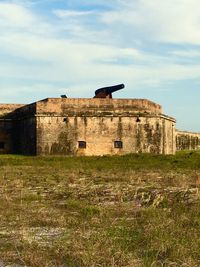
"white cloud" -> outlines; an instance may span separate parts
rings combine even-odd
[[[141,59],[145,56],[141,52],[136,49],[132,48],[120,48],[98,44],[93,44],[84,42],[82,43],[77,42],[67,39],[60,39],[48,37],[49,38],[25,33],[12,34],[10,32],[9,34],[0,36],[0,47],[8,52],[14,56],[22,57],[23,59],[34,60],[63,64],[70,64],[74,65],[83,64],[88,64],[92,62],[96,62],[96,64],[103,61],[108,62],[116,61],[122,59]]]
[[[7,26],[20,27],[25,26],[27,27],[31,25],[34,21],[35,20],[34,17],[31,12],[30,12],[25,8],[22,6],[12,3],[8,3],[4,2],[6,3],[0,3],[0,26]]]
[[[102,15],[102,22],[106,23],[111,26],[118,24],[125,24],[127,28],[128,26],[130,31],[135,31],[139,34],[141,38],[157,41],[169,43],[183,43],[200,44],[200,15],[199,17],[200,4],[199,0],[170,0],[166,1],[156,0],[138,0],[134,1],[128,0],[121,3],[121,8],[114,11],[107,12]]]
[[[22,33],[28,33],[46,36],[46,35],[55,34],[56,26],[55,28],[50,24],[45,21],[47,20],[38,15],[34,14],[31,10],[31,9],[19,4],[10,2],[2,2],[4,3],[0,3],[0,35],[2,36],[11,34]]]
[[[171,80],[194,79],[200,77],[200,65],[196,65],[188,66],[180,65],[167,58],[156,56],[152,57],[137,50],[132,48],[118,48],[110,46],[86,43],[77,43],[67,40],[48,38],[44,38],[40,36],[34,36],[20,33],[16,35],[1,36],[0,39],[1,46],[14,56],[25,60],[25,62],[20,64],[13,62],[0,65],[0,74],[3,77],[13,77],[21,79],[25,78],[27,79],[57,82],[63,81],[72,85],[77,84],[77,87],[88,83],[100,85],[101,82],[109,83],[124,82],[134,89],[139,85],[151,86],[160,85]],[[126,60],[132,58],[131,64],[122,64],[122,59]],[[29,62],[36,62],[36,64],[29,64]]]
[[[61,18],[77,17],[78,15],[78,17],[81,16],[86,16],[96,13],[93,11],[84,11],[68,10],[54,10],[53,13],[57,16]]]
[[[77,24],[75,26],[79,28],[81,38],[76,39],[76,35],[70,37],[63,29],[63,25],[49,21],[36,15],[29,9],[17,4],[7,4],[1,5],[1,11],[7,24],[11,26],[11,30],[7,31],[8,27],[0,28],[0,49],[11,57],[0,63],[0,76],[22,80],[24,79],[34,81],[35,87],[35,91],[40,91],[38,84],[40,82],[47,82],[55,83],[62,82],[68,84],[70,88],[76,92],[75,88],[79,88],[79,95],[81,95],[80,91],[88,89],[102,86],[102,83],[109,84],[125,82],[130,90],[138,88],[140,86],[160,86],[164,83],[185,79],[197,79],[200,75],[200,64],[188,65],[176,64],[176,57],[180,55],[180,51],[174,51],[172,55],[168,54],[162,56],[139,50],[128,43],[129,37],[134,38],[134,29],[137,25],[145,33],[147,24],[152,33],[153,37],[163,36],[158,34],[160,29],[165,27],[169,29],[170,25],[164,22],[169,16],[169,7],[173,2],[162,4],[157,0],[152,1],[142,0],[133,3],[129,0],[122,2],[123,9],[118,11],[108,12],[103,12],[102,20],[110,25],[110,28],[106,28],[103,33],[93,28],[89,30],[86,24],[81,25],[83,16],[85,15],[85,11],[67,11],[65,10],[57,15],[64,19],[69,16],[75,16],[77,20]],[[120,43],[114,45],[110,40],[114,39],[114,35],[120,35],[120,31],[114,27],[112,32],[112,27],[113,23],[117,25],[122,22],[128,24],[129,36],[124,35],[126,46],[123,47]],[[93,37],[98,35],[94,42],[89,42],[90,33]],[[74,25],[70,23],[67,26],[69,30],[74,31]],[[163,19],[164,13],[163,8],[166,8],[166,15]],[[30,90],[34,91],[34,86],[29,86]],[[174,0],[176,9],[178,0]],[[109,40],[102,37],[109,36]],[[20,16],[17,15],[18,9]],[[26,27],[25,31],[21,28]]]

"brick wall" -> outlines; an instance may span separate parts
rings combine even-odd
[[[136,122],[139,118],[135,117],[63,117],[41,116],[43,117],[37,117],[37,154],[77,155],[93,155],[116,154],[120,154],[144,152],[149,152],[159,154],[175,154],[175,141],[174,122],[168,120],[163,117],[140,117],[140,122]],[[114,141],[122,141],[122,148],[114,148]],[[79,141],[83,141],[86,142],[86,148],[79,148]]]
[[[177,129],[176,134],[176,147],[177,151],[182,150],[200,150],[200,133],[195,133],[183,131],[178,131]]]

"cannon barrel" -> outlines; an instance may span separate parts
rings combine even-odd
[[[112,93],[119,90],[123,89],[125,86],[124,84],[120,84],[118,85],[110,86],[101,88],[96,90],[95,93],[95,98],[112,98]]]

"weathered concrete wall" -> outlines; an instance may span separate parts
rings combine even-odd
[[[175,123],[175,120],[161,114],[162,110],[161,106],[154,103],[148,100],[134,99],[47,99],[37,102],[36,112],[37,116],[37,154],[78,155],[93,155],[116,154],[136,153],[141,152],[162,153],[171,154],[175,153],[175,137],[173,124]],[[86,148],[79,147],[80,140],[86,142]],[[121,142],[122,148],[116,148],[115,141]]]
[[[36,138],[35,128],[36,130],[35,120],[36,104],[27,105],[15,104],[0,104],[0,154],[10,153],[31,154],[35,154],[36,148],[36,141],[35,136]]]
[[[64,115],[73,116],[82,116],[84,112],[84,116],[95,116],[99,115],[102,116],[106,116],[113,115],[113,111],[116,115],[122,116],[133,114],[143,113],[148,114],[162,114],[162,107],[159,105],[151,101],[143,99],[97,99],[99,98],[85,99],[80,98],[74,99],[70,98],[65,99],[55,98],[50,98],[37,102],[36,113],[39,114],[53,115],[66,116]]]
[[[35,116],[36,110],[36,103],[34,103],[29,105],[23,106],[15,110],[12,116],[13,120],[13,134],[12,138],[13,140],[13,152],[19,154],[31,155],[35,155],[36,153],[36,120]]]
[[[6,115],[10,116],[15,110],[24,106],[23,104],[0,104],[0,117],[5,117]]]
[[[12,123],[10,120],[10,132],[4,132],[0,130],[2,134],[2,139],[7,140],[7,147],[14,153],[34,155],[96,155],[115,154],[138,153],[140,152],[162,154],[171,154],[175,153],[175,132],[174,128],[175,120],[162,114],[162,107],[154,102],[143,99],[71,99],[52,98],[54,99],[46,99],[26,106],[20,105],[0,105],[0,115],[12,118]],[[2,129],[6,127],[2,126]]]
[[[0,104],[0,154],[6,154],[13,153],[14,146],[13,141],[13,131],[14,131],[13,127],[13,123],[12,118],[15,111],[17,109],[23,106],[24,105],[16,104]]]
[[[36,112],[36,109],[37,103],[31,103],[33,104],[26,105],[16,109],[13,114],[13,117],[16,119],[23,119],[29,117],[35,116]]]
[[[173,136],[175,136],[174,131],[173,122],[163,117],[150,117],[152,116],[140,117],[138,122],[137,116],[121,117],[114,116],[102,117],[97,116],[95,117],[81,117],[75,116],[71,117],[49,116],[37,116],[37,154],[77,155],[93,155],[116,154],[120,154],[144,152],[149,152],[159,154],[163,153],[170,154],[175,153],[175,142],[172,141]],[[123,148],[114,148],[114,141],[121,141]],[[79,148],[79,141],[86,141],[86,148]]]
[[[177,129],[176,134],[176,147],[177,151],[182,150],[200,150],[200,133],[194,133],[183,131],[178,131]]]
[[[0,154],[7,154],[12,153],[13,149],[13,142],[12,138],[13,126],[12,121],[8,119],[0,119]]]
[[[19,119],[16,120],[12,123],[14,124],[13,129],[13,137],[12,135],[13,143],[13,152],[17,154],[32,155],[36,155],[36,117],[34,116],[29,116],[31,117],[26,117]]]
[[[176,131],[175,133],[176,126],[176,122],[174,119],[167,117],[166,118],[164,117],[162,121],[163,137],[162,150],[162,154],[175,154],[176,152]]]

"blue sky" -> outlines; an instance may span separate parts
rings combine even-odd
[[[48,97],[58,97],[62,94],[66,94],[70,97],[93,97],[96,88],[119,83],[124,83],[127,87],[120,92],[115,93],[116,98],[147,98],[158,103],[163,106],[163,112],[177,119],[177,128],[184,130],[200,132],[200,89],[200,4],[199,0],[89,0],[0,0],[0,103],[28,103]]]

